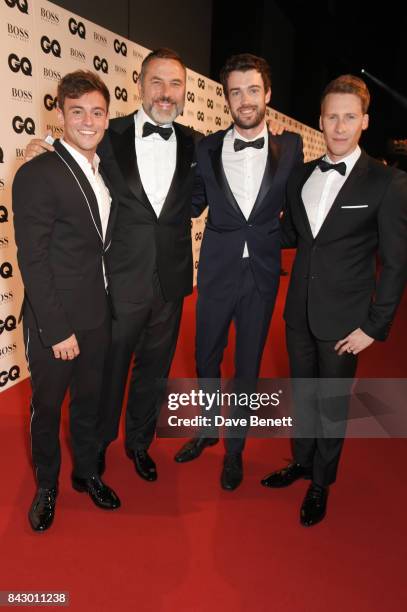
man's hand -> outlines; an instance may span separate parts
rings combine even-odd
[[[54,147],[45,140],[41,139],[32,139],[27,146],[25,150],[25,161],[28,161],[41,154],[47,151],[54,152]],[[47,134],[50,135],[52,134]]]
[[[80,352],[78,343],[75,334],[72,334],[69,338],[52,346],[55,358],[65,360],[72,360],[79,355]]]
[[[363,332],[360,328],[358,328],[350,333],[345,339],[339,340],[335,346],[335,352],[336,350],[339,356],[346,352],[356,355],[369,346],[374,342],[374,339],[369,336]]]
[[[285,131],[285,128],[283,124],[281,124],[275,120],[271,119],[267,121],[267,126],[268,130],[273,136],[280,135]]]

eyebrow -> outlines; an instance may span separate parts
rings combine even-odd
[[[69,110],[77,110],[75,109],[85,110],[85,107],[84,107],[80,105],[71,106]],[[97,107],[93,107],[89,110],[93,111],[98,110],[106,111],[106,109],[102,107],[98,107],[98,106]]]

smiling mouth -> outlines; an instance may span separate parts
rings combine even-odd
[[[96,131],[83,130],[79,130],[79,133],[84,136],[94,136],[96,135]]]

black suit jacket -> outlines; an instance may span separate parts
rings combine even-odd
[[[23,165],[16,174],[13,185],[13,202],[14,222],[18,261],[25,289],[23,313],[26,326],[38,329],[44,346],[51,346],[67,338],[78,330],[94,329],[103,323],[108,311],[102,265],[102,260],[110,242],[116,207],[113,199],[105,241],[103,237],[97,201],[92,188],[84,173],[74,159],[60,142],[55,141],[55,152],[41,155]]]
[[[201,250],[198,272],[198,288],[201,293],[220,300],[237,291],[240,280],[241,261],[245,242],[247,242],[252,270],[258,289],[266,300],[274,300],[278,289],[280,269],[280,212],[285,202],[286,186],[289,174],[298,165],[302,165],[303,158],[301,137],[296,134],[287,132],[280,136],[269,135],[269,148],[267,162],[263,178],[256,201],[247,221],[235,199],[226,178],[222,163],[222,149],[224,137],[227,131],[223,130],[207,137],[199,143],[197,154],[198,163],[197,184],[194,194],[193,203],[194,215],[200,214],[207,202],[210,207]]]
[[[134,113],[125,117],[111,120],[106,134],[98,149],[105,170],[119,200],[118,213],[111,246],[108,253],[108,263],[109,285],[114,302],[141,302],[152,297],[153,286],[152,281],[153,273],[157,271],[164,298],[168,301],[179,299],[192,292],[191,206],[195,161],[195,144],[202,135],[187,127],[173,123],[177,142],[177,157],[175,173],[161,213],[158,219],[142,185],[136,158]]]
[[[299,329],[309,325],[313,335],[322,340],[338,340],[359,327],[372,338],[382,341],[386,338],[406,281],[407,261],[407,174],[385,166],[362,152],[360,157],[339,193],[315,239],[312,235],[301,193],[304,184],[311,174],[319,160],[308,163],[292,177],[288,185],[288,208],[283,223],[284,246],[297,246],[297,251],[290,281],[284,315],[287,323],[290,327]],[[376,276],[376,254],[380,257],[382,268]]]

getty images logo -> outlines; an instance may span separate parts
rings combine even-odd
[[[8,63],[9,67],[12,72],[17,73],[21,70],[22,73],[26,76],[32,76],[32,65],[30,60],[26,57],[21,57],[21,60],[15,53],[11,53],[8,57]]]
[[[60,43],[56,40],[55,39],[51,41],[48,37],[48,36],[43,35],[41,39],[40,44],[42,49],[44,53],[48,54],[51,53],[56,57],[61,58],[61,48]]]
[[[74,18],[70,18],[68,24],[69,30],[73,35],[77,34],[80,38],[85,39],[86,39],[86,30],[85,26],[82,21],[77,22]]]
[[[28,14],[28,1],[26,0],[5,0],[6,5],[10,7],[10,8],[14,8],[17,7],[19,11],[23,13]]]
[[[35,124],[32,118],[27,116],[26,120],[19,116],[15,116],[12,121],[12,125],[13,129],[17,134],[21,134],[25,131],[29,135],[35,135]]]

